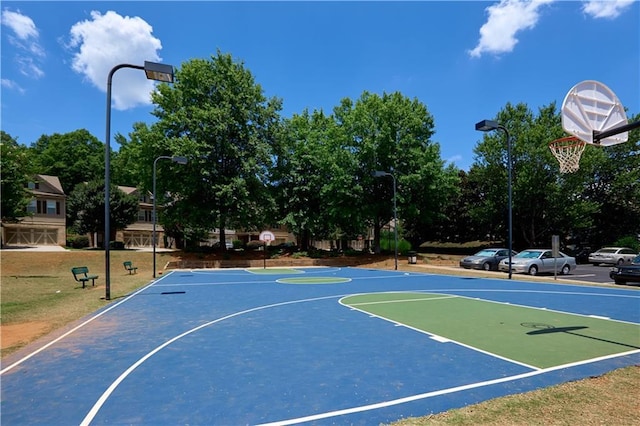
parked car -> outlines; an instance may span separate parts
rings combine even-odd
[[[589,260],[588,258],[592,251],[590,246],[583,246],[579,244],[571,244],[565,246],[563,250],[568,255],[575,258],[577,264],[589,264]]]
[[[633,249],[624,247],[606,247],[598,250],[590,255],[589,256],[589,262],[595,265],[602,264],[616,265],[629,264],[639,253],[635,252]]]
[[[564,275],[568,274],[571,270],[576,268],[576,259],[559,251],[559,257],[554,258],[551,249],[527,249],[517,254],[512,260],[512,272],[517,273],[527,273],[530,275],[536,275],[542,272],[554,272],[554,266],[557,272]],[[499,264],[499,271],[509,271],[508,258],[503,260]]]
[[[613,279],[616,284],[625,284],[628,282],[635,282],[640,283],[640,255],[637,255],[632,261],[630,265],[619,265],[612,268],[609,275]]]
[[[459,263],[460,267],[468,269],[482,269],[487,271],[494,270],[498,270],[498,264],[502,259],[508,258],[509,250],[506,248],[488,248],[479,251],[472,256],[464,257]],[[518,253],[512,250],[512,257]]]

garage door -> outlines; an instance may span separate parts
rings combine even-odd
[[[39,228],[6,228],[5,233],[6,239],[5,243],[8,245],[58,245],[57,237],[58,233],[57,229]]]
[[[124,232],[123,236],[125,247],[152,247],[152,232]]]

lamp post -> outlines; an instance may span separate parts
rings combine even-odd
[[[395,270],[399,269],[398,268],[398,244],[397,221],[396,193],[396,180],[395,176],[391,173],[386,172],[382,171],[376,171],[372,172],[372,177],[381,177],[388,176],[392,177],[393,181],[393,197],[394,219],[394,241],[395,247],[394,254],[395,266]]]
[[[144,70],[148,79],[170,83],[173,82],[173,66],[169,65],[145,61],[143,66],[128,64],[121,64],[117,65],[110,70],[107,80],[106,130],[105,145],[105,224],[104,231],[105,263],[105,299],[110,301],[110,249],[109,245],[110,235],[110,136],[111,114],[111,101],[112,79],[115,72],[122,68],[128,68]]]
[[[152,218],[153,226],[152,236],[153,256],[153,277],[156,278],[156,220],[157,222],[156,213],[156,165],[158,160],[163,159],[168,159],[176,163],[181,164],[187,164],[188,160],[186,157],[178,156],[159,156],[154,160],[153,165],[153,214],[152,212],[153,220]]]
[[[507,141],[507,159],[508,181],[507,185],[508,189],[508,261],[508,278],[512,279],[512,161],[511,159],[512,155],[511,150],[512,142],[508,130],[502,125],[495,121],[488,120],[484,120],[475,124],[475,130],[486,132],[496,130],[500,130],[505,133]]]

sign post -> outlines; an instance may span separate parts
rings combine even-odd
[[[554,280],[558,279],[557,278],[557,259],[559,256],[559,236],[557,235],[552,235],[552,255],[554,258]]]

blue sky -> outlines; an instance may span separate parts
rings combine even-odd
[[[569,89],[582,80],[597,80],[608,86],[632,115],[640,111],[640,2],[631,0],[596,2],[539,0],[535,1],[504,0],[500,1],[348,2],[172,2],[168,1],[110,2],[2,1],[1,129],[28,146],[44,134],[65,133],[84,128],[104,142],[106,115],[106,82],[109,69],[120,63],[143,64],[145,60],[168,63],[177,67],[193,58],[208,58],[219,50],[244,63],[268,96],[282,97],[284,118],[307,109],[322,109],[329,114],[346,96],[356,100],[364,91],[381,94],[398,91],[425,104],[436,120],[434,140],[440,144],[442,158],[467,171],[473,162],[473,148],[484,135],[474,130],[475,122],[492,118],[508,103],[524,102],[534,111],[555,101],[559,108]],[[154,122],[148,96],[154,85],[139,70],[122,69],[113,78],[111,136],[121,133],[127,136],[135,121]]]

